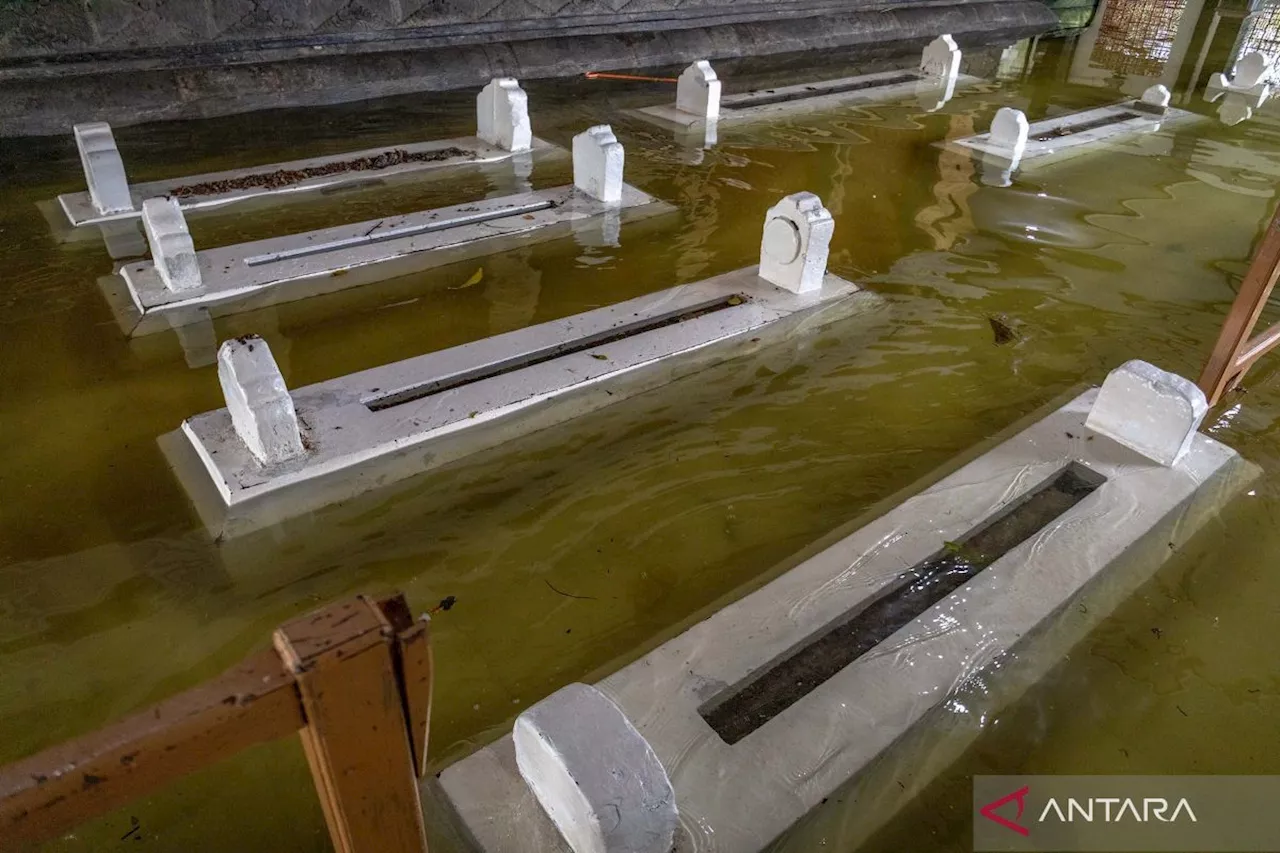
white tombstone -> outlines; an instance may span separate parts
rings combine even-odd
[[[1208,410],[1205,394],[1191,381],[1139,360],[1132,360],[1112,371],[1106,379],[1086,420],[1086,427],[1121,444],[1166,467],[1174,466],[1189,447]]]
[[[218,351],[218,370],[220,382],[235,432],[258,461],[264,465],[278,464],[305,454],[298,420],[292,399],[274,358],[265,340],[255,335],[226,340]]]
[[[196,253],[188,227],[177,199],[170,197],[149,198],[143,202],[142,220],[154,263],[164,285],[170,290],[176,292],[193,290],[201,287],[202,280]]]
[[[1261,52],[1253,51],[1243,56],[1236,62],[1230,78],[1221,73],[1212,73],[1204,94],[1206,100],[1214,102],[1229,93],[1243,96],[1251,108],[1261,107],[1271,95],[1270,84],[1267,79],[1271,74],[1274,60]]]
[[[951,35],[945,33],[932,41],[923,49],[920,68],[923,75],[950,82],[953,87],[959,72],[962,53]]]
[[[1171,94],[1168,88],[1161,84],[1157,84],[1148,88],[1144,91],[1139,99],[1142,103],[1161,108],[1168,108],[1171,98]]]
[[[624,165],[624,148],[617,140],[610,126],[606,124],[593,127],[573,138],[572,155],[575,187],[594,198],[605,203],[619,203],[622,197]]]
[[[532,144],[532,134],[527,95],[514,78],[494,78],[485,86],[477,97],[477,136],[484,141],[509,151],[518,152],[531,150]]]
[[[1002,107],[997,112],[989,130],[989,141],[1005,150],[1001,154],[1012,160],[1020,160],[1027,144],[1029,132],[1029,123],[1023,111],[1008,107]]]
[[[677,90],[676,108],[680,111],[692,114],[707,120],[714,120],[719,118],[722,86],[714,70],[707,60],[699,60],[685,69],[678,79]]]
[[[134,210],[126,173],[110,125],[104,122],[93,122],[74,125],[73,130],[92,204],[100,214],[120,213]]]
[[[796,293],[806,293],[821,290],[826,273],[830,243],[834,230],[834,220],[818,196],[807,191],[785,197],[766,213],[761,249],[760,276],[777,286]]]
[[[573,683],[526,710],[516,720],[513,735],[516,759],[520,774],[574,853],[671,853],[678,817],[674,791],[666,772],[648,742],[610,699],[595,687]]]

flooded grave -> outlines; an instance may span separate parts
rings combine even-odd
[[[245,532],[264,521],[297,514],[455,460],[519,434],[550,426],[692,373],[726,358],[841,319],[876,302],[855,285],[826,272],[827,254],[835,222],[815,195],[802,193],[782,199],[766,216],[759,265],[289,392],[264,340],[251,337],[224,342],[219,355],[219,372],[228,407],[187,419],[180,433],[201,461],[194,474],[176,458],[173,463],[210,529],[217,533]],[[211,502],[201,498],[210,482],[216,495]]]
[[[575,185],[464,203],[451,206],[197,252],[193,246],[177,199],[147,199],[142,213],[154,260],[125,264],[119,269],[128,297],[106,288],[106,293],[126,334],[137,336],[202,322],[210,318],[336,291],[563,236],[588,220],[601,218],[615,234],[623,222],[674,212],[674,208],[622,182],[624,151],[607,126],[599,126],[575,138]],[[184,271],[179,279],[172,271],[179,265]]]
[[[722,95],[722,82],[706,60],[690,65],[678,79],[676,104],[647,107],[634,111],[638,117],[677,128],[684,128],[721,123],[766,120],[785,115],[823,110],[846,104],[879,102],[916,96],[931,110],[939,109],[952,97],[958,84],[969,85],[978,82],[976,78],[959,74],[961,52],[950,35],[942,35],[924,48],[918,69],[888,71],[772,88],[731,95]]]
[[[1170,92],[1162,85],[1155,85],[1146,90],[1139,99],[1044,119],[1031,124],[1020,110],[1004,106],[998,111],[988,132],[937,144],[977,157],[984,164],[984,182],[997,185],[1008,185],[1012,175],[1018,169],[1058,162],[1098,150],[1105,143],[1118,141],[1133,135],[1154,132],[1203,120],[1200,115],[1169,106]]]
[[[995,713],[994,696],[1009,697],[1010,679],[1025,688],[1168,557],[1168,553],[1257,474],[1234,450],[1197,432],[1207,409],[1202,391],[1186,380],[1135,360],[1113,371],[1101,388],[1088,390],[860,529],[806,558],[765,586],[722,609],[591,688],[571,685],[521,714],[514,733],[445,769],[434,793],[484,851],[619,849],[667,850],[663,846],[583,847],[567,842],[582,824],[614,825],[598,803],[645,811],[616,820],[664,840],[665,826],[652,816],[678,813],[677,849],[751,853],[764,849],[804,815],[881,761],[901,738],[930,736],[932,716],[971,679],[983,678],[987,693],[976,713]],[[529,755],[530,728],[541,736],[571,778],[611,779],[582,804],[547,782],[559,769]],[[892,786],[890,807],[854,817],[866,831],[889,818],[911,795]],[[601,774],[600,765],[622,760],[606,743],[629,743],[639,737],[654,754],[630,747],[631,765]],[[590,711],[600,726],[566,729],[561,720],[606,701],[618,714]],[[649,804],[626,787],[638,777],[653,791],[673,790],[674,803]],[[964,746],[953,738],[935,747],[952,755]]]
[[[475,136],[413,143],[131,185],[109,124],[98,122],[75,125],[74,132],[88,190],[57,196],[57,203],[67,223],[53,223],[57,232],[68,225],[75,228],[140,218],[144,200],[161,196],[177,199],[184,211],[213,208],[257,198],[284,200],[297,193],[364,183],[375,183],[391,177],[435,169],[497,162],[537,152],[555,153],[563,150],[532,135],[526,94],[513,78],[494,78],[477,97],[477,132]]]

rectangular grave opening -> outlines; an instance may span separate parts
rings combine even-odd
[[[467,371],[461,372],[390,393],[364,402],[367,409],[377,412],[550,361],[691,320],[746,303],[750,298],[743,294],[731,294],[684,308],[642,319],[593,334],[577,338]]]
[[[749,735],[928,610],[1014,548],[1046,528],[1105,482],[1105,477],[1074,461],[938,552],[909,569],[875,597],[835,620],[739,684],[729,688],[700,707],[699,714],[726,743],[733,744]]]
[[[1126,111],[1083,122],[1070,124],[1030,137],[1030,141],[1044,142],[1120,123],[1141,117],[1138,113]]]
[[[756,97],[731,99],[724,105],[732,109],[751,108],[770,105],[808,98],[858,91],[873,88],[885,87],[915,81],[921,78],[916,73],[905,73],[893,77],[831,85],[816,84],[805,86],[803,90],[787,92],[776,92],[769,90]]]
[[[555,208],[557,202],[548,200],[461,215],[428,223],[396,228],[380,229],[376,224],[366,234],[246,258],[244,264],[252,267],[384,242],[392,240],[488,222]]]

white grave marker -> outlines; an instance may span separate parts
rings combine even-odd
[[[134,210],[126,173],[110,125],[104,122],[95,122],[74,125],[73,132],[81,160],[92,205],[100,214],[110,214]]]
[[[179,292],[199,289],[203,284],[197,256],[189,230],[177,198],[148,198],[143,204],[142,220],[157,272],[166,288],[174,292]]]
[[[1189,380],[1139,360],[1131,360],[1112,371],[1106,379],[1086,420],[1086,427],[1140,453],[1166,467],[1174,466],[1188,449],[1209,408],[1203,391]]]
[[[705,60],[699,60],[685,69],[678,79],[676,106],[678,110],[698,116],[708,120],[719,119],[722,85],[710,63]]]
[[[495,78],[477,95],[477,135],[483,140],[506,150],[514,152],[530,151],[532,146],[532,134],[527,95],[514,78]]]
[[[1157,84],[1150,87],[1144,91],[1140,98],[1143,103],[1153,106],[1163,108],[1167,108],[1170,102],[1171,94],[1168,88],[1161,84]]]
[[[951,34],[944,34],[930,42],[923,50],[920,67],[922,74],[942,80],[949,80],[952,88],[959,73],[962,54]]]
[[[218,368],[219,378],[235,432],[260,464],[269,465],[285,462],[305,454],[298,420],[292,399],[275,360],[265,340],[255,335],[227,340],[218,351]]]
[[[513,735],[516,760],[521,776],[575,853],[671,853],[678,819],[674,790],[666,772],[650,745],[615,704],[595,687],[573,683],[523,712],[516,720]]]
[[[818,196],[806,191],[785,197],[767,212],[762,239],[760,276],[781,288],[797,293],[813,292],[821,289],[826,273],[830,242],[834,231],[834,220]]]
[[[623,184],[624,160],[624,150],[608,124],[596,126],[574,137],[572,149],[574,180],[575,187],[601,202],[616,203],[621,201]]]

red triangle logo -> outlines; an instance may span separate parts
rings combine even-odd
[[[1029,785],[1024,787],[981,807],[979,811],[982,816],[1023,836],[1029,836],[1029,829],[1016,822],[1021,819],[1025,808],[1025,799],[1029,793]],[[997,813],[997,810],[1011,802],[1017,802],[1017,812],[1013,821]]]

